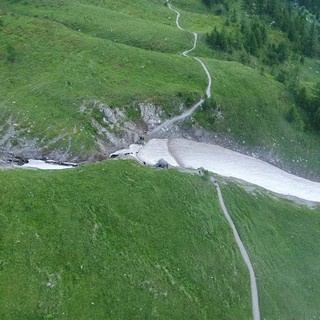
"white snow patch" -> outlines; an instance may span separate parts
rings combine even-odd
[[[288,173],[268,163],[262,161],[215,145],[211,145],[183,139],[174,139],[170,140],[170,152],[167,139],[151,139],[138,153],[137,158],[151,165],[156,164],[159,159],[163,158],[170,164],[177,167],[179,162],[183,167],[196,169],[202,167],[210,171],[224,176],[237,178],[262,187],[273,192],[285,195],[298,197],[310,201],[320,202],[320,184]]]
[[[73,168],[73,166],[61,165],[49,163],[44,162],[46,161],[39,160],[29,159],[30,160],[27,160],[30,162],[18,167],[27,168],[33,168],[45,170],[55,170],[68,169]]]
[[[137,154],[140,150],[142,147],[142,145],[136,144],[132,144],[126,149],[122,149],[115,152],[109,155],[111,156],[108,157],[126,156],[130,155],[138,160],[137,158]]]
[[[154,165],[161,159],[163,159],[172,166],[178,166],[178,164],[175,159],[170,153],[168,147],[168,139],[151,139],[153,140],[149,140],[147,144],[140,150],[137,156],[138,160],[144,162],[149,165]]]

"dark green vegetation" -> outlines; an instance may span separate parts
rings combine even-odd
[[[250,291],[248,274],[235,243],[230,229],[218,206],[215,188],[208,180],[172,170],[158,170],[140,166],[130,161],[110,161],[65,171],[1,170],[0,175],[2,183],[0,201],[0,319],[135,319],[139,318],[182,319],[249,319],[251,315]],[[319,315],[319,302],[320,290],[319,273],[320,257],[318,248],[320,209],[310,210],[287,201],[270,197],[259,191],[249,194],[233,184],[227,182],[222,189],[226,203],[252,259],[256,272],[262,319],[309,319]]]
[[[226,120],[216,124],[218,131],[223,127],[222,132],[231,131],[238,141],[243,140],[244,144],[256,146],[257,136],[260,136],[260,149],[264,149],[274,157],[274,151],[285,162],[300,162],[298,172],[310,171],[314,168],[319,168],[319,150],[320,114],[319,90],[320,76],[319,62],[320,50],[320,29],[317,17],[319,9],[310,2],[301,3],[311,10],[281,0],[235,1],[223,0],[219,1],[203,1],[208,11],[219,16],[213,27],[212,31],[207,33],[206,42],[214,50],[220,51],[220,59],[234,60],[250,67],[251,71],[239,72],[239,67],[233,64],[232,75],[225,76],[225,70],[221,71],[223,75],[215,85],[217,93],[216,97],[220,103]],[[301,162],[311,161],[313,165],[304,170]],[[216,78],[220,65],[210,70]],[[255,82],[248,78],[249,73],[255,78]],[[254,76],[253,68],[261,77]],[[224,88],[220,88],[225,82],[229,83]],[[305,154],[313,155],[309,158],[301,155]],[[275,145],[270,149],[272,139]],[[315,169],[317,177],[320,170]],[[254,121],[255,116],[261,121]],[[277,89],[276,81],[280,84]],[[240,80],[236,85],[236,78]],[[282,142],[276,141],[282,138]]]
[[[320,5],[319,1],[315,0],[298,0],[297,3],[301,6],[309,10],[316,15],[316,16],[319,20],[320,10]]]
[[[272,64],[285,61],[288,57],[290,49],[297,53],[313,57],[320,55],[319,36],[319,28],[317,19],[303,7],[298,7],[294,2],[278,0],[260,0],[256,1],[248,0],[244,0],[243,2],[223,0],[219,1],[209,1],[203,0],[210,9],[214,5],[216,13],[227,15],[226,27],[233,27],[234,35],[224,32],[218,32],[216,28],[213,33],[208,37],[208,42],[214,46],[217,45],[224,50],[239,49],[244,48],[246,52],[256,56],[260,56],[263,50],[267,54],[263,57],[266,63]],[[272,38],[266,49],[268,36],[272,35],[272,31],[282,30],[284,38],[278,43]],[[243,11],[235,9],[242,5]],[[320,14],[320,9],[315,13]],[[259,51],[261,48],[265,49]]]
[[[306,85],[313,91],[315,85],[320,82],[318,77],[312,85],[304,83],[302,76],[306,57],[318,59],[320,55],[320,29],[317,17],[320,12],[319,6],[315,6],[310,2],[300,1],[314,12],[315,16],[304,7],[299,7],[292,1],[287,2],[280,0],[260,0],[256,1],[248,0],[237,2],[225,0],[226,1],[204,1],[209,8],[217,13],[221,8],[225,9],[219,13],[224,16],[225,24],[219,28],[215,26],[212,32],[207,34],[206,41],[213,49],[217,48],[227,53],[229,57],[245,64],[259,63],[262,75],[266,72],[271,73],[277,81],[285,84],[300,107],[300,112],[292,111],[297,115],[293,118],[291,109],[290,122],[296,122],[301,129],[305,126],[309,132],[313,130],[320,131],[319,117],[320,113],[320,106],[318,97],[314,98],[312,92],[305,95],[301,104],[301,91],[307,92]],[[314,71],[319,75],[319,70]]]
[[[167,319],[249,319],[251,314],[249,278],[227,223],[219,210],[214,187],[208,182],[198,177],[180,173],[174,170],[156,170],[125,161],[110,161],[61,172],[14,170],[0,171],[0,177],[2,182],[0,200],[0,316],[1,320],[12,319],[148,319],[152,318]]]

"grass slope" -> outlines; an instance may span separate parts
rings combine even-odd
[[[0,35],[1,41],[0,54],[4,59],[0,59],[1,79],[2,85],[0,90],[1,106],[3,113],[2,123],[4,126],[10,114],[18,125],[16,130],[24,130],[23,136],[38,137],[40,148],[48,145],[57,135],[61,135],[65,140],[60,139],[59,143],[48,148],[68,147],[68,136],[72,141],[71,152],[91,154],[96,151],[91,149],[97,133],[91,124],[91,117],[87,117],[78,110],[84,101],[100,100],[111,106],[120,106],[137,101],[151,100],[155,102],[166,101],[177,95],[201,94],[206,80],[197,62],[176,55],[159,53],[116,43],[71,30],[55,22],[33,18],[6,15],[3,19],[5,26]],[[16,63],[8,63],[5,58],[7,45],[15,46]],[[173,104],[168,104],[168,109],[173,108]]]
[[[14,170],[0,171],[2,185],[0,199],[0,319],[136,319],[140,318],[181,319],[249,319],[251,314],[249,278],[228,225],[218,207],[215,191],[212,185],[198,177],[180,173],[174,170],[156,170],[140,166],[132,162],[109,161],[62,172],[49,172]]]
[[[22,15],[55,21],[75,31],[83,33],[103,39],[108,39],[118,43],[126,44],[134,47],[143,48],[148,50],[178,53],[182,52],[185,48],[189,40],[192,44],[192,36],[187,33],[183,33],[176,28],[175,25],[169,26],[163,23],[148,19],[137,17],[123,12],[110,9],[110,5],[107,7],[95,6],[91,4],[66,4],[62,6],[55,6],[51,7],[43,6],[37,7],[24,5],[15,7],[15,13]],[[166,11],[165,17],[169,20],[174,19],[173,15]]]
[[[156,170],[125,161],[109,161],[60,172],[11,170],[1,171],[2,191],[0,198],[0,319],[98,319],[102,318],[121,319],[133,318],[188,319],[247,319],[251,317],[249,278],[229,227],[218,206],[215,190],[210,183],[198,177],[171,170]],[[272,197],[257,189],[250,193],[230,182],[221,184],[225,201],[254,265],[259,292],[261,315],[263,319],[310,319],[319,315],[320,282],[318,278],[320,257],[318,250],[320,211]]]
[[[221,114],[210,128],[217,132],[226,133],[241,145],[245,145],[253,150],[257,150],[269,160],[282,160],[286,169],[313,178],[320,175],[320,159],[318,150],[320,150],[320,140],[318,134],[304,131],[298,128],[295,123],[291,124],[286,120],[286,115],[294,102],[287,89],[280,83],[259,72],[237,62],[222,61],[211,59],[204,59],[213,77],[212,85],[215,98],[219,106],[218,110]],[[202,109],[194,116],[201,119]]]
[[[233,184],[228,183],[223,189],[224,198],[235,222],[236,226],[253,262],[258,284],[261,315],[263,319],[283,319],[294,320],[319,318],[320,312],[320,284],[318,275],[320,271],[320,256],[318,248],[320,233],[320,207],[311,210],[304,206],[300,206],[288,201],[269,196],[257,190],[251,196],[241,188]]]

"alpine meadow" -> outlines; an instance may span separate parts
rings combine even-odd
[[[320,236],[320,155],[320,4],[317,0],[0,0],[0,320],[65,319],[146,319],[287,320],[320,319],[320,255],[318,247]],[[258,170],[260,164],[265,170],[259,176],[270,180],[270,187],[236,176],[236,172]],[[284,181],[289,181],[283,193],[272,187],[280,185]],[[299,196],[309,192],[314,198]],[[279,180],[282,173],[288,180]]]

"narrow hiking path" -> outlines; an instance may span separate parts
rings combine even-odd
[[[242,242],[238,232],[232,219],[225,205],[222,195],[221,190],[217,181],[211,176],[211,181],[212,181],[217,191],[219,203],[222,210],[231,228],[238,247],[249,272],[250,279],[251,295],[252,306],[253,320],[260,320],[260,314],[258,296],[258,292],[257,288],[256,279],[252,263],[246,250]],[[166,141],[167,148],[169,153],[176,162],[181,169],[187,169],[183,162],[175,152],[170,139]]]
[[[258,300],[258,294],[255,275],[254,272],[253,267],[247,252],[242,242],[234,224],[227,210],[223,200],[220,188],[216,181],[213,181],[217,190],[219,202],[225,216],[231,227],[237,244],[244,261],[249,271],[251,291],[253,320],[260,320],[260,314]],[[181,114],[165,121],[159,126],[155,128],[147,134],[149,138],[156,133],[160,131],[165,131],[174,123],[184,119],[191,115],[195,110],[203,104],[204,100],[203,98],[193,106]],[[162,150],[172,158],[173,163],[182,169],[187,169],[182,160],[175,156],[170,140],[166,140],[161,149],[159,153],[160,155]],[[211,76],[206,66],[200,58],[194,57],[195,60],[199,62],[208,79],[208,85],[206,89],[206,94],[207,98],[211,98],[211,85],[212,81]],[[182,32],[191,32],[182,28],[179,22],[180,16],[180,12],[172,8],[171,3],[167,0],[167,4],[170,10],[174,11],[176,14],[176,25]],[[182,55],[187,57],[190,52],[196,49],[198,37],[198,33],[192,32],[194,38],[193,47],[183,52]],[[138,156],[143,149],[141,148],[136,153],[135,157],[139,162],[146,163]]]
[[[217,181],[211,177],[211,181],[212,181],[217,191],[219,203],[222,210],[232,230],[238,247],[245,263],[249,272],[250,278],[251,294],[252,306],[253,320],[260,320],[260,314],[258,296],[258,292],[257,288],[256,279],[253,267],[248,254],[242,242],[234,223],[225,205],[222,195],[221,190]]]
[[[160,125],[152,130],[147,134],[148,139],[149,138],[156,133],[160,131],[166,131],[168,127],[169,127],[174,123],[182,120],[188,117],[198,108],[203,104],[204,100],[202,97],[198,102],[189,109],[179,115],[165,121]],[[196,49],[197,45],[198,37],[197,33],[186,30],[181,27],[179,22],[180,18],[180,12],[172,8],[172,7],[169,1],[167,1],[168,8],[176,13],[176,25],[181,31],[185,32],[192,33],[194,37],[193,48],[186,50],[182,53],[183,56],[188,57],[190,52]],[[207,77],[208,81],[208,85],[206,89],[206,97],[209,98],[211,97],[211,87],[212,79],[208,69],[201,59],[197,57],[192,57],[199,62]]]
[[[252,308],[253,320],[260,320],[260,316],[258,296],[258,292],[257,288],[256,279],[253,267],[248,254],[242,242],[238,232],[232,219],[225,205],[220,188],[217,181],[211,176],[211,180],[215,187],[217,191],[219,203],[222,210],[231,228],[237,245],[240,251],[242,257],[246,265],[249,272],[251,293]],[[168,162],[181,170],[190,173],[190,166],[186,163],[185,163],[184,159],[180,154],[176,152],[176,147],[173,139],[160,139],[162,143],[158,151],[154,156],[155,159],[161,159],[164,154],[167,156],[163,158]],[[137,160],[143,163],[146,159],[142,156],[140,157],[144,150],[140,148],[136,155]],[[157,141],[156,139],[152,139],[149,143]]]
[[[186,30],[181,27],[179,22],[180,18],[180,12],[176,11],[178,10],[173,9],[169,1],[167,1],[167,2],[169,9],[173,11],[177,14],[176,19],[176,25],[181,31],[185,32],[192,33],[194,37],[194,43],[192,48],[183,52],[182,55],[186,57],[188,57],[188,54],[192,51],[196,49],[198,39],[198,35],[197,33]],[[196,57],[193,58],[198,61],[202,67],[206,74],[208,79],[208,85],[206,89],[206,94],[207,98],[210,98],[211,96],[211,89],[212,79],[210,74],[206,66],[200,58]]]

